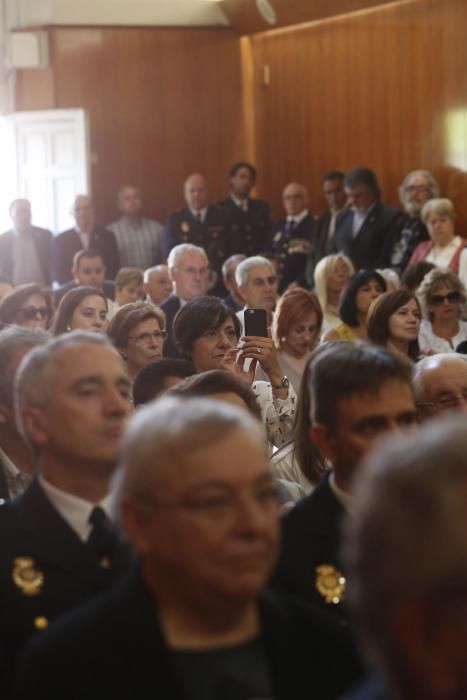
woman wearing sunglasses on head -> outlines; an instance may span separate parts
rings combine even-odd
[[[52,315],[52,303],[49,293],[36,284],[25,284],[18,287],[4,298],[0,304],[0,324],[7,325],[15,324],[32,328],[48,329]]]
[[[467,297],[466,290],[456,273],[447,268],[435,268],[426,275],[419,289],[418,293],[426,321],[422,321],[419,338],[420,348],[422,354],[426,355],[449,352],[453,352],[461,342],[467,340],[467,322],[460,320],[461,313]]]

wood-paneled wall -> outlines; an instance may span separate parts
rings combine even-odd
[[[259,169],[260,193],[275,203],[275,213],[280,214],[280,195],[283,184],[294,179],[303,182],[310,188],[312,210],[318,212],[323,206],[320,179],[327,170],[336,168],[344,170],[361,164],[373,168],[379,175],[387,202],[398,205],[397,187],[405,173],[416,168],[430,169],[439,179],[444,193],[453,196],[458,210],[461,230],[467,234],[467,104],[467,42],[464,35],[467,22],[467,2],[463,0],[416,0],[298,28],[252,36],[255,125],[255,159]],[[263,85],[264,66],[269,66],[270,84]]]
[[[89,111],[92,189],[100,220],[107,222],[116,218],[115,193],[121,185],[130,182],[142,185],[147,214],[163,219],[167,213],[183,204],[182,185],[187,175],[196,170],[207,174],[213,201],[225,196],[228,166],[234,161],[245,157],[244,146],[242,83],[240,41],[234,32],[222,29],[64,28],[50,30],[52,74],[38,71],[19,71],[17,87],[17,109],[64,108],[82,107]]]
[[[321,196],[321,176],[330,169],[365,165],[374,169],[381,180],[385,200],[398,206],[397,186],[408,171],[418,167],[430,169],[439,178],[443,192],[454,199],[459,215],[460,232],[467,234],[467,48],[467,4],[465,0],[407,0],[359,13],[241,39],[230,29],[58,28],[50,30],[52,69],[46,72],[18,71],[17,109],[83,107],[89,110],[92,163],[92,188],[101,221],[112,220],[116,214],[114,199],[117,188],[128,180],[142,185],[148,213],[161,219],[182,202],[181,184],[189,171],[200,170],[208,175],[213,201],[225,194],[227,169],[233,161],[247,157],[258,164],[258,194],[272,202],[275,216],[281,215],[281,188],[290,180],[304,181],[311,193],[311,209],[317,213],[325,206]],[[264,66],[269,66],[270,84],[264,85]]]

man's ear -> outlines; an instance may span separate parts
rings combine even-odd
[[[75,282],[79,283],[79,281],[77,277],[77,273],[78,271],[77,267],[73,266],[70,271],[71,273],[72,278]]]
[[[244,285],[239,285],[237,288],[237,292],[244,302],[246,303],[245,289]]]
[[[144,510],[137,504],[133,498],[129,497],[123,497],[120,507],[122,529],[128,536],[138,554],[143,554],[150,550],[151,546],[147,530],[147,518]]]
[[[309,437],[310,441],[314,443],[325,457],[333,463],[335,457],[334,440],[332,433],[327,427],[319,423],[314,423],[310,426]]]
[[[33,443],[39,446],[46,445],[48,440],[47,423],[43,409],[40,408],[24,407],[21,413],[21,418],[24,431]]]

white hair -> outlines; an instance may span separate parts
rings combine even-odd
[[[143,407],[131,419],[123,442],[121,463],[116,476],[116,483],[119,503],[125,495],[144,501],[150,491],[158,488],[158,475],[168,469],[172,469],[177,462],[189,460],[194,452],[217,443],[226,435],[237,429],[248,432],[261,448],[264,449],[264,437],[262,424],[243,408],[210,398],[166,396]]]
[[[275,272],[273,265],[270,260],[261,256],[253,256],[245,259],[236,267],[235,276],[236,282],[238,286],[245,286],[248,282],[250,272],[254,267],[264,266],[268,267],[273,275]]]
[[[203,256],[207,262],[207,257],[206,253],[203,248],[189,243],[182,243],[172,248],[170,252],[168,257],[167,262],[169,269],[173,269],[179,265],[184,255],[190,252],[195,252]]]
[[[238,264],[247,258],[244,254],[234,254],[225,260],[222,266],[222,275],[224,279],[228,278],[234,265],[238,266]]]
[[[421,403],[425,401],[427,397],[426,397],[424,381],[427,372],[439,368],[444,365],[454,362],[467,362],[467,356],[457,353],[439,353],[432,356],[428,356],[423,358],[415,364],[415,368],[413,378],[413,384],[416,401],[417,403]]]
[[[426,425],[421,431],[395,440],[393,436],[369,456],[357,476],[354,492],[354,507],[344,529],[344,556],[349,572],[349,600],[357,616],[357,622],[372,661],[395,682],[404,682],[397,674],[404,661],[400,656],[401,648],[391,623],[399,602],[416,597],[430,601],[433,606],[443,605],[443,616],[449,606],[456,615],[457,605],[467,603],[467,527],[465,523],[465,495],[467,487],[467,435],[465,416],[451,416]]]

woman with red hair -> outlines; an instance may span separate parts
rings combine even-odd
[[[320,336],[323,319],[323,313],[316,294],[301,288],[294,288],[284,293],[277,303],[273,321],[273,337],[277,350],[277,357],[282,370],[298,394],[301,378],[312,351],[317,343]]]

